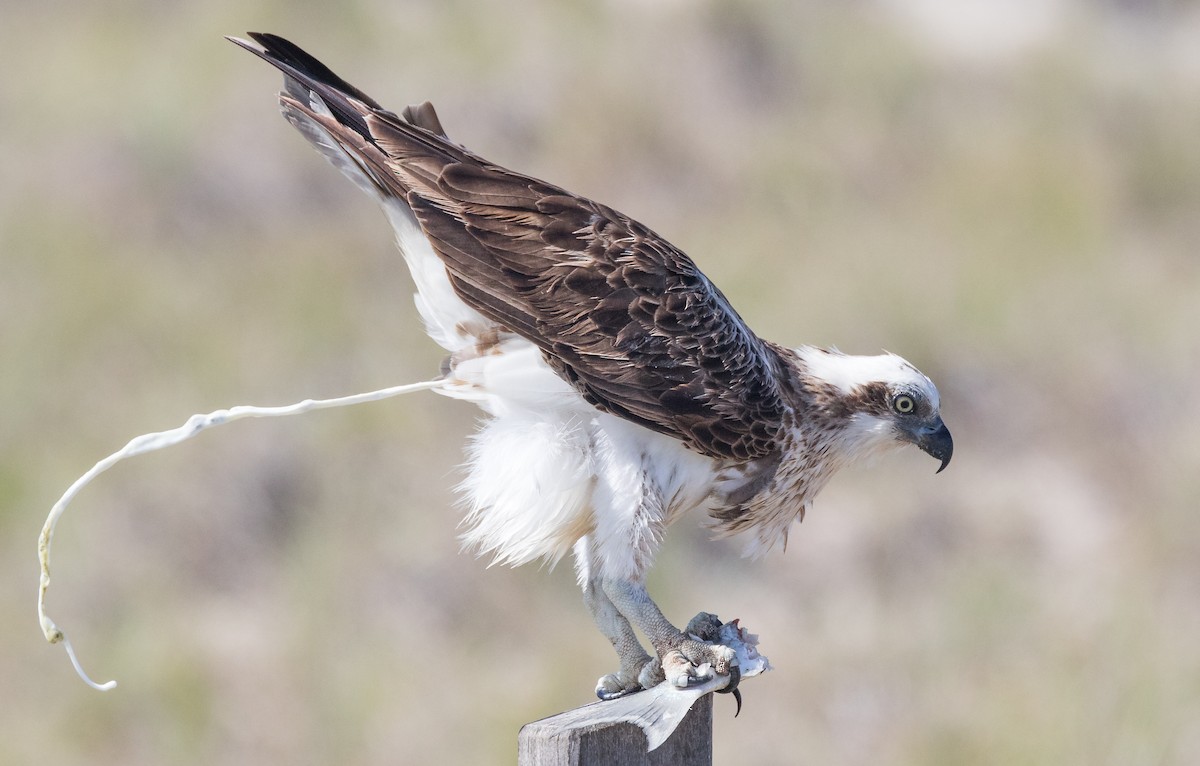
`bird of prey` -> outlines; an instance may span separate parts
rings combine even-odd
[[[417,288],[415,300],[427,333],[448,352],[440,392],[475,403],[490,416],[469,444],[464,494],[468,509],[465,542],[502,563],[553,562],[572,552],[586,606],[619,657],[619,669],[599,679],[595,693],[606,700],[669,681],[676,687],[696,686],[724,674],[736,685],[736,657],[729,647],[700,640],[668,621],[646,590],[645,577],[666,528],[690,510],[707,513],[717,534],[743,534],[753,554],[781,543],[834,473],[843,466],[902,444],[914,444],[939,461],[941,471],[951,460],[953,442],[941,416],[938,390],[926,376],[897,355],[856,356],[810,346],[787,348],[757,337],[688,256],[646,226],[607,206],[489,162],[450,140],[428,101],[396,115],[297,46],[276,35],[252,33],[253,42],[229,38],[282,71],[285,85],[279,97],[283,115],[320,153],[382,206]],[[641,646],[635,628],[649,640],[653,655]]]

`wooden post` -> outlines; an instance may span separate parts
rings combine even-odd
[[[712,694],[705,694],[696,701],[672,735],[657,749],[647,753],[647,738],[635,724],[598,721],[600,711],[606,703],[598,702],[527,724],[521,729],[518,739],[518,766],[598,766],[610,764],[625,766],[712,766]]]

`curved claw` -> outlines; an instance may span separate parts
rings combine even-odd
[[[723,694],[732,694],[737,704],[735,718],[739,715],[742,707],[742,696],[738,688],[741,677],[740,669],[735,664],[729,668],[730,681],[725,687],[716,691]]]
[[[606,691],[598,688],[596,691],[596,697],[602,701],[606,701],[615,700],[644,690],[639,687],[635,689],[622,689],[614,691]]]
[[[720,693],[732,693],[736,692],[741,679],[740,668],[736,665],[730,665],[729,672],[730,679],[728,683],[724,688],[717,690]]]

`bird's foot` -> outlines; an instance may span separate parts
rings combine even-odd
[[[701,612],[690,621],[684,631],[685,637],[677,653],[690,660],[692,667],[683,667],[673,676],[668,672],[668,679],[681,688],[689,688],[703,684],[720,693],[732,694],[737,704],[736,716],[742,708],[742,696],[738,686],[743,678],[750,677],[771,669],[769,661],[757,651],[758,637],[749,633],[739,625],[739,619],[723,624],[715,614]],[[719,685],[721,676],[725,676],[724,683]]]
[[[622,658],[621,669],[598,679],[596,694],[601,700],[612,700],[661,685],[695,691],[732,693],[740,711],[742,699],[738,686],[742,679],[753,676],[770,669],[768,659],[757,652],[758,639],[739,626],[737,619],[723,624],[716,615],[701,612],[689,622],[685,629],[659,647],[660,658],[651,657],[640,650]]]

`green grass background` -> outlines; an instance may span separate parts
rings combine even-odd
[[[944,475],[914,449],[836,478],[782,553],[746,562],[735,542],[710,542],[694,518],[673,527],[651,582],[660,605],[679,622],[704,608],[757,630],[778,671],[746,684],[743,715],[717,700],[716,762],[760,764],[1198,764],[1200,754],[1200,6],[1193,2],[717,2],[438,2],[95,2],[0,0],[0,764],[279,764],[512,763],[520,724],[585,702],[614,659],[578,600],[570,568],[498,570],[456,550],[455,467],[476,412],[430,394],[281,421],[242,422],[116,467],[78,499],[60,526],[50,607],[94,675],[122,682],[106,695],[79,684],[59,648],[45,646],[35,619],[36,539],[47,509],[74,478],[135,434],[176,426],[192,413],[240,403],[277,404],[424,379],[437,371],[440,351],[419,333],[409,283],[383,218],[276,115],[277,73],[220,38],[252,28],[290,36],[388,106],[433,99],[451,135],[489,158],[603,200],[649,224],[692,255],[764,337],[904,354],[938,382],[958,453]]]

